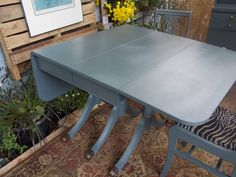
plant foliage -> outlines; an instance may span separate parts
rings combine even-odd
[[[0,150],[6,150],[10,153],[13,149],[22,152],[25,147],[21,146],[17,143],[17,135],[14,131],[15,129],[28,130],[30,131],[32,142],[36,134],[39,139],[43,137],[36,123],[41,117],[45,115],[46,104],[39,99],[35,91],[35,87],[32,76],[29,75],[23,79],[25,80],[14,81],[8,77],[5,83],[6,87],[0,87],[0,129],[1,135],[0,146]]]
[[[62,112],[67,115],[75,110],[79,108],[82,108],[86,102],[88,97],[88,93],[77,88],[71,91],[70,91],[66,94],[57,98],[51,102],[50,103],[50,104],[53,108],[54,109],[60,112]]]

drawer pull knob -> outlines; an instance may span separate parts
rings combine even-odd
[[[235,19],[234,18],[234,16],[232,15],[228,18],[231,20]]]
[[[228,28],[232,28],[232,25],[230,24],[227,25]]]

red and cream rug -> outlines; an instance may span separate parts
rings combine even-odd
[[[128,144],[133,134],[137,124],[140,119],[140,116],[134,118],[127,115],[120,118],[108,140],[99,153],[89,161],[88,161],[83,157],[96,141],[100,134],[110,113],[111,109],[108,105],[104,105],[92,114],[88,122],[74,139],[67,142],[62,142],[60,137],[58,138],[38,152],[30,158],[6,175],[6,177],[107,177],[109,171],[124,151]],[[129,161],[124,170],[119,173],[118,177],[158,177],[164,164],[167,152],[168,139],[167,137],[168,127],[164,127],[160,129],[155,129],[153,128],[146,132],[142,138],[136,150]],[[171,170],[169,172],[168,177],[213,177],[214,175],[210,174],[205,170],[201,169],[189,162],[177,157],[175,157]],[[195,157],[214,166],[217,162],[217,158],[201,150],[197,150],[194,154]],[[232,170],[232,166],[224,162],[222,169],[226,173],[230,174]]]

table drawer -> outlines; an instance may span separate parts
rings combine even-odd
[[[210,29],[215,29],[227,31],[236,31],[236,14],[234,13],[227,13],[213,12],[212,15],[211,23],[210,25]]]
[[[67,82],[68,83],[72,83],[72,72],[65,69],[64,68],[51,63],[45,60],[40,59],[39,58],[38,63],[40,70],[41,70],[50,74]]]
[[[207,43],[208,41],[208,43],[222,47],[224,47],[231,50],[235,50],[236,52],[236,32],[231,32],[216,30],[209,30],[208,35]]]

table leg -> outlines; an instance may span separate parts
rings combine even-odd
[[[119,172],[118,171],[122,170],[124,166],[125,166],[129,159],[136,147],[145,130],[150,126],[151,120],[152,110],[145,108],[144,109],[143,116],[140,121],[132,138],[127,148],[120,159],[119,160],[115,165],[115,166],[110,172],[110,176],[117,176],[115,175]]]
[[[135,108],[128,105],[127,109],[127,113],[131,115],[133,117],[135,117],[139,115],[142,111],[141,109]]]
[[[97,97],[93,95],[89,95],[89,97],[86,104],[84,111],[78,122],[71,128],[67,134],[68,136],[68,138],[72,138],[78,133],[85,123],[89,117],[90,114],[93,108],[96,104],[99,104],[101,100]]]
[[[152,118],[153,110],[145,107],[143,113],[143,115],[140,121],[132,138],[128,146],[122,156],[119,160],[115,165],[115,166],[110,172],[110,176],[116,176],[116,175],[119,171],[123,169],[123,168],[127,163],[130,157],[138,144],[139,141],[145,131],[146,130],[151,126],[158,128],[163,127],[161,126],[165,125],[165,121],[161,121],[153,120]]]
[[[89,152],[87,153],[85,157],[89,160],[91,158],[99,151],[107,139],[111,131],[119,117],[123,115],[126,111],[127,105],[127,101],[124,99],[122,99],[122,101],[113,107],[111,114],[105,127],[102,133],[97,141],[93,146]]]

